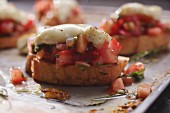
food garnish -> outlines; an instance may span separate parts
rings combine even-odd
[[[125,72],[125,75],[122,77],[127,76],[128,76],[132,77],[135,82],[139,82],[144,79],[144,73],[145,69],[144,64],[140,62],[137,62],[135,63],[130,66],[129,67]]]
[[[42,89],[43,94],[44,92],[44,96],[43,97],[47,99],[56,99],[62,101],[64,101],[70,98],[70,96],[68,92],[60,89],[54,88],[44,88],[45,89]]]
[[[10,72],[10,77],[11,79],[10,80],[12,84],[17,85],[15,84],[20,84],[25,81],[26,81],[26,79],[23,74],[23,73],[19,67],[15,68],[16,67],[10,68],[9,74]]]
[[[131,55],[130,61],[133,62],[141,60],[146,63],[150,63],[148,62],[152,61],[152,59],[155,59],[158,55],[159,57],[160,53],[168,52],[169,51],[162,48],[158,48],[153,50],[147,51],[145,51],[137,53],[132,56]],[[148,59],[143,59],[146,58]]]
[[[142,83],[138,86],[137,91],[137,95],[138,93],[137,97],[143,99],[144,99],[152,92],[151,85],[144,83]]]

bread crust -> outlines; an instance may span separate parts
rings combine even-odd
[[[5,36],[1,37],[0,35],[0,49],[4,49],[17,47],[17,42],[19,38],[23,35],[35,32],[36,30],[35,25],[33,28],[26,32],[25,32],[18,34],[14,34],[9,36]]]
[[[14,35],[12,36],[6,36],[0,37],[0,49],[9,48],[11,48],[16,47],[18,38],[22,35]]]
[[[31,68],[31,62],[36,56],[34,54],[30,53],[29,52],[26,58],[26,67],[25,65],[26,74],[27,72],[29,76],[30,74],[30,77],[32,73]]]
[[[91,66],[86,69],[88,70],[82,71],[78,66],[74,65],[64,66],[58,67],[54,64],[51,64],[41,60],[40,61],[35,58],[32,60],[31,69],[33,73],[32,74],[33,77],[35,81],[50,83],[60,85],[77,85],[81,86],[96,85],[108,85],[112,83],[115,79],[121,75],[121,73],[128,62],[129,58],[125,57],[119,57],[119,62],[116,64],[110,64],[98,66]]]
[[[118,53],[121,55],[130,55],[136,53],[145,51],[149,50],[153,50],[159,48],[165,49],[168,48],[169,40],[169,34],[165,33],[162,33],[156,36],[143,35],[138,37],[129,37],[121,38],[116,36],[112,36],[117,38],[116,39],[120,44],[122,47],[121,51]]]

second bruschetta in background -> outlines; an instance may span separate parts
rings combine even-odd
[[[22,11],[17,9],[13,4],[9,3],[5,0],[1,0],[0,3],[0,49],[16,47],[17,41],[20,37],[20,36],[29,32],[31,32],[35,31],[35,25],[33,21],[34,18],[26,13]]]
[[[106,33],[90,25],[83,25],[67,24],[63,24],[65,25],[60,25],[52,27],[45,29],[39,33],[36,37],[30,40],[28,44],[29,52],[27,58],[26,71],[31,73],[33,77],[36,81],[56,84],[65,85],[107,85],[111,84],[114,80],[120,76],[124,69],[124,68],[128,62],[129,58],[123,57],[118,57],[118,52],[120,51],[121,47],[117,41],[113,38],[112,38]]]
[[[51,26],[62,24],[69,24],[67,23],[76,24],[83,24],[84,22],[84,18],[81,10],[76,0],[37,0],[34,5],[34,9],[38,20],[39,20],[41,24]]]
[[[100,25],[100,29],[106,32],[112,36],[114,38],[121,44],[122,48],[119,54],[124,55],[129,55],[134,54],[140,52],[157,49],[165,49],[168,47],[170,31],[170,26],[161,22],[160,21],[160,15],[162,11],[162,8],[158,6],[154,5],[149,6],[138,3],[129,3],[122,6],[117,10],[113,13],[109,19],[105,19]]]

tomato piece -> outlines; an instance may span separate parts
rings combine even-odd
[[[162,29],[158,27],[153,27],[155,28],[149,28],[147,32],[148,32],[149,35],[153,35],[154,36],[158,35],[162,33]]]
[[[45,14],[51,7],[51,5],[52,1],[50,0],[36,0],[34,7],[35,11],[41,15]]]
[[[129,74],[133,72],[140,71],[144,69],[145,69],[144,64],[140,62],[137,62],[128,67],[128,69],[124,72],[127,74]]]
[[[14,26],[15,28],[14,23],[12,20],[6,19],[8,20],[4,20],[0,21],[0,34],[11,34],[14,30]]]
[[[68,50],[63,50],[65,51],[61,51],[57,53],[58,57],[57,55],[56,61],[56,65],[63,66],[61,65],[73,64],[73,58],[72,51]]]
[[[118,41],[117,42],[115,38],[112,38],[110,42],[109,43],[108,47],[113,50],[117,55],[118,53],[121,49],[121,46]]]
[[[80,14],[80,8],[78,7],[76,7],[72,9],[72,13],[75,17],[76,16]]]
[[[35,26],[34,21],[30,19],[31,20],[27,20],[29,21],[24,25],[24,30],[27,31],[34,27]]]
[[[20,84],[24,81],[26,81],[26,78],[24,77],[22,72],[20,68],[10,68],[9,74],[10,72],[10,77],[11,79],[10,80],[12,84],[17,85],[15,84]]]
[[[77,39],[76,46],[76,52],[83,53],[84,53],[87,47],[88,42],[86,38],[82,35],[79,35]]]
[[[114,48],[113,45],[110,45],[111,46],[113,47],[109,47],[109,44],[108,42],[105,42],[102,46],[100,50],[99,51],[100,54],[103,59],[104,63],[117,63],[118,61],[116,50],[115,52],[112,48]]]
[[[132,77],[128,76],[123,76],[122,79],[125,86],[127,86],[132,85],[133,81]]]
[[[110,93],[113,94],[117,92],[118,90],[125,89],[122,78],[117,78],[112,84],[110,89],[109,90]]]
[[[68,49],[67,45],[65,44],[57,44],[56,47],[58,50],[63,50],[61,51]]]
[[[138,98],[144,99],[150,94],[152,90],[151,91],[151,86],[150,85],[145,83],[141,83],[138,87],[137,90]]]

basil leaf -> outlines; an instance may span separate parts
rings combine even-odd
[[[140,71],[133,72],[129,75],[132,76],[133,79],[137,82],[139,82],[143,80],[144,78],[144,70],[146,69],[143,69]]]
[[[36,53],[40,51],[43,47],[45,45],[42,44],[40,45],[35,46],[34,51]]]

